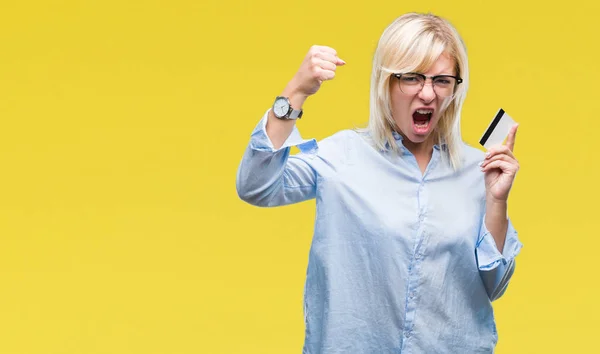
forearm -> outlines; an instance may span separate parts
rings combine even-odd
[[[496,200],[489,196],[486,201],[486,210],[485,223],[487,228],[493,237],[495,241],[498,250],[501,254],[503,252],[508,225],[507,206],[507,201],[502,201]]]
[[[267,134],[275,149],[279,149],[290,135],[295,125],[296,119],[280,119],[276,118],[272,110],[270,110],[268,116],[266,127]],[[301,109],[307,97],[288,87],[282,92],[281,96],[289,97],[292,108],[297,110]]]

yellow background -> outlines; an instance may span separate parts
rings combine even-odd
[[[394,18],[407,11],[430,11],[448,18],[460,30],[468,47],[472,82],[463,113],[463,137],[474,146],[500,106],[521,124],[515,148],[522,167],[510,198],[510,214],[524,244],[513,281],[504,297],[495,303],[500,338],[496,353],[596,353],[600,313],[598,275],[598,168],[597,164],[599,53],[597,37],[598,1],[543,2],[512,1],[368,1],[364,2],[300,1],[159,1],[14,1],[2,0],[0,12],[0,354],[150,353],[299,353],[303,342],[302,292],[314,217],[313,201],[276,209],[259,209],[239,201],[235,189],[235,173],[252,129],[296,70],[311,44],[331,45],[348,64],[307,103],[300,128],[304,137],[324,138],[338,130],[363,125],[367,119],[371,56],[381,32]]]

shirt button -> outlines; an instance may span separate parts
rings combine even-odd
[[[414,299],[416,295],[417,294],[413,291],[412,291],[409,296],[410,299]]]
[[[411,334],[411,332],[409,331],[405,333],[405,337],[408,338],[410,338]]]

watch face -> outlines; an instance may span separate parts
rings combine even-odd
[[[289,106],[288,102],[286,98],[278,98],[275,102],[273,106],[274,113],[277,117],[281,117],[285,116],[288,112],[289,110]]]

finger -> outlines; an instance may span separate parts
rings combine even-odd
[[[519,125],[518,123],[514,125],[510,129],[507,140],[506,145],[511,151],[514,151],[514,146],[516,137],[516,133]]]
[[[513,158],[514,158],[514,156],[512,152],[507,145],[497,145],[488,149],[488,150],[485,155],[486,160],[490,159],[494,156],[500,154],[505,154]]]
[[[503,160],[498,160],[490,163],[484,167],[481,168],[482,172],[487,172],[493,169],[500,169],[504,172],[512,173],[516,174],[519,168],[518,165],[515,165]]]
[[[317,52],[316,54],[315,52],[315,57],[328,61],[334,64],[339,66],[344,65],[347,63],[341,59],[334,54],[327,52]]]
[[[330,70],[326,70],[320,69],[318,73],[318,76],[321,81],[332,80],[335,76],[335,72]]]
[[[337,68],[336,64],[326,60],[318,60],[316,63],[317,66],[324,70],[335,71]]]
[[[512,164],[517,164],[518,166],[518,161],[514,158],[509,156],[506,154],[498,154],[489,159],[484,160],[480,163],[480,167],[484,167],[490,163],[496,161],[505,161]]]
[[[337,52],[334,48],[327,46],[315,45],[317,46],[313,46],[316,50],[320,52],[324,52],[332,54],[335,56],[337,56]]]

